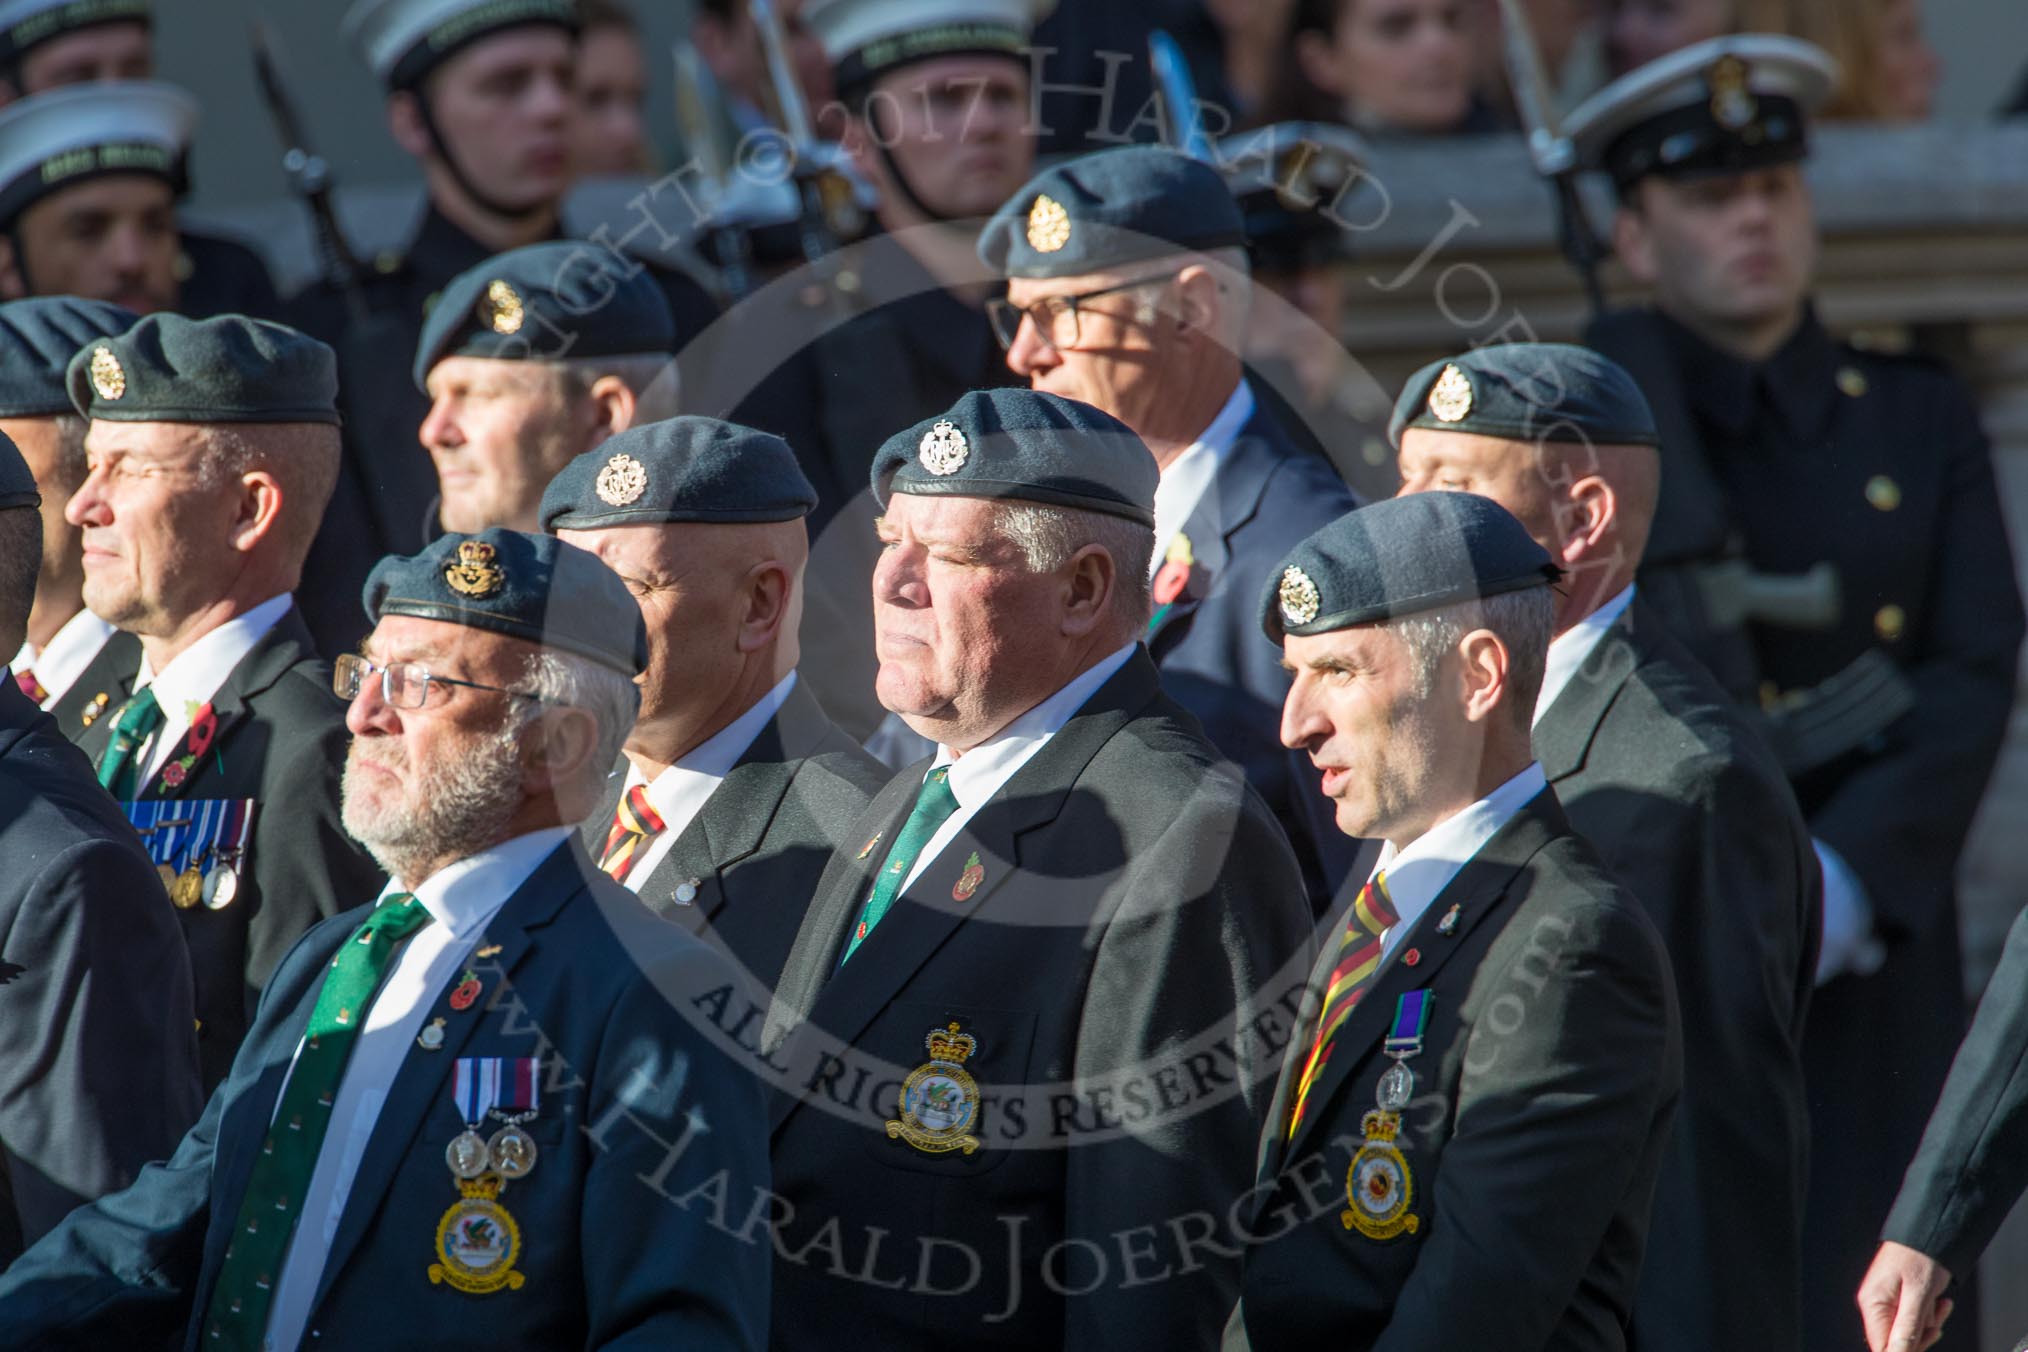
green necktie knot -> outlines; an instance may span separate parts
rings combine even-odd
[[[153,687],[143,688],[128,699],[115,714],[110,741],[101,753],[97,767],[98,781],[118,799],[131,799],[138,790],[138,750],[160,726],[164,718]]]

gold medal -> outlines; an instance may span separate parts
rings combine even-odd
[[[489,1171],[490,1155],[486,1141],[474,1130],[468,1128],[451,1142],[446,1151],[446,1162],[453,1176],[463,1181],[475,1180]]]
[[[162,862],[157,864],[157,872],[164,888],[173,901],[175,897],[175,888],[178,876],[177,872],[169,862]]]
[[[518,1125],[509,1125],[494,1134],[487,1146],[491,1170],[508,1180],[518,1180],[531,1172],[537,1160],[538,1152],[534,1139]]]
[[[179,909],[191,909],[199,905],[203,898],[203,875],[194,864],[177,875],[170,889],[172,902]]]

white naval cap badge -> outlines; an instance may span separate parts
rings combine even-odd
[[[1714,63],[1706,73],[1706,82],[1711,92],[1710,109],[1714,120],[1729,131],[1737,131],[1751,123],[1757,114],[1758,105],[1748,86],[1748,67],[1738,55],[1727,54]]]
[[[1071,223],[1066,208],[1045,193],[1036,198],[1027,217],[1026,236],[1030,246],[1040,253],[1053,253],[1061,250],[1068,244],[1071,234]]]
[[[647,472],[642,464],[626,454],[619,454],[612,457],[600,471],[595,484],[596,495],[604,502],[613,506],[626,506],[638,500],[647,488]]]
[[[1279,605],[1286,624],[1297,625],[1305,624],[1316,618],[1321,604],[1320,594],[1314,582],[1300,567],[1290,566],[1284,571],[1279,588]]]
[[[489,282],[479,305],[480,318],[498,335],[512,335],[521,329],[525,321],[525,306],[521,297],[509,283],[501,278]]]
[[[125,372],[116,354],[107,346],[101,344],[95,348],[89,364],[90,379],[96,393],[102,400],[115,401],[123,397],[127,386]]]
[[[1456,364],[1447,364],[1429,394],[1427,403],[1431,414],[1441,422],[1454,423],[1462,420],[1470,413],[1473,403],[1473,390],[1467,375]]]
[[[923,437],[919,445],[919,461],[930,473],[942,476],[954,473],[965,464],[969,453],[969,446],[962,432],[948,420],[940,420]]]

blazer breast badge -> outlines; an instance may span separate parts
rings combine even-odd
[[[1352,1159],[1346,1182],[1348,1209],[1340,1214],[1342,1225],[1372,1239],[1383,1240],[1418,1232],[1421,1219],[1413,1213],[1414,1181],[1407,1159],[1397,1144],[1402,1114],[1411,1102],[1417,1080],[1408,1061],[1421,1052],[1433,996],[1426,988],[1401,994],[1393,1022],[1382,1048],[1394,1062],[1380,1078],[1376,1091],[1377,1106],[1362,1117],[1363,1143]]]
[[[899,1099],[899,1119],[886,1122],[887,1135],[926,1153],[940,1154],[959,1149],[966,1155],[974,1154],[981,1142],[969,1133],[977,1120],[981,1101],[977,1085],[963,1064],[977,1050],[976,1038],[962,1032],[956,1020],[945,1028],[933,1029],[924,1040],[932,1060],[912,1071],[903,1084]]]

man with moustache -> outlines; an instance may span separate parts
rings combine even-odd
[[[1006,299],[988,304],[1010,369],[1038,389],[1091,403],[1130,425],[1152,451],[1162,474],[1155,500],[1158,564],[1147,643],[1169,693],[1200,719],[1214,744],[1239,765],[1275,813],[1296,852],[1314,905],[1321,915],[1353,867],[1356,847],[1322,813],[1314,769],[1274,739],[1275,714],[1289,684],[1272,645],[1260,642],[1254,602],[1288,545],[1358,505],[1330,463],[1298,449],[1253,392],[1241,360],[1251,291],[1244,218],[1221,174],[1211,166],[1164,147],[1125,147],[1087,155],[1044,171],[1004,203],[979,239],[979,259],[1009,282]]]
[[[38,297],[0,304],[0,430],[20,451],[41,491],[42,563],[25,637],[10,666],[15,679],[29,698],[51,714],[64,735],[73,739],[82,731],[91,696],[136,669],[140,658],[139,642],[85,608],[80,531],[65,518],[65,506],[86,474],[86,421],[72,406],[65,378],[71,357],[90,342],[124,333],[135,321],[135,315],[114,305],[71,297]]]
[[[1666,956],[1652,922],[1569,824],[1529,744],[1550,641],[1557,565],[1504,508],[1476,494],[1433,492],[1382,501],[1343,517],[1296,546],[1261,599],[1261,624],[1294,671],[1280,734],[1319,764],[1342,831],[1385,841],[1376,870],[1345,911],[1318,963],[1262,1136],[1240,1303],[1228,1327],[1228,1349],[1625,1349],[1653,1191],[1681,1083],[1683,1042]],[[1461,390],[1446,384],[1433,407],[1455,412]]]
[[[1392,424],[1405,493],[1450,490],[1480,494],[1507,508],[1565,571],[1534,718],[1533,745],[1548,781],[1575,827],[1651,916],[1668,950],[1685,1026],[1700,1030],[1685,1046],[1684,1094],[1657,1185],[1650,1244],[1635,1305],[1634,1328],[1642,1351],[1795,1346],[1800,1335],[1801,1228],[1810,1139],[1800,1051],[1816,962],[1821,878],[1807,829],[1786,779],[1749,714],[1735,705],[1638,598],[1635,579],[1663,470],[1652,415],[1630,375],[1585,347],[1533,343],[1490,346],[1424,367],[1402,389]]]
[[[1693,45],[1621,78],[1565,120],[1582,161],[1611,173],[1622,201],[1614,229],[1617,256],[1655,294],[1655,308],[1606,317],[1588,341],[1630,370],[1653,406],[1666,454],[1657,514],[1642,572],[1643,595],[1739,700],[1763,710],[1823,865],[1823,940],[1804,1062],[1815,1137],[1804,1236],[1804,1349],[1843,1349],[1854,1335],[1851,1301],[1965,1024],[1953,874],[2009,719],[2024,619],[1987,444],[1972,397],[1952,374],[1925,358],[1861,351],[1832,340],[1809,302],[1819,240],[1803,172],[1808,116],[1828,91],[1835,68],[1820,49],[1791,39],[1749,34]],[[1975,1320],[1957,1320],[1944,1345],[1972,1346]]]
[[[808,542],[803,522],[816,498],[787,444],[769,434],[711,418],[683,417],[626,430],[566,466],[542,496],[543,529],[599,557],[626,583],[646,619],[649,651],[641,711],[583,833],[600,866],[664,917],[711,937],[763,991],[772,990],[818,877],[888,773],[832,724],[799,675],[799,626]]]
[[[199,321],[160,313],[78,351],[66,373],[72,405],[86,419],[87,474],[65,511],[82,535],[85,603],[140,643],[139,666],[91,697],[98,716],[79,738],[109,793],[126,804],[138,830],[176,843],[171,891],[193,962],[206,1090],[224,1077],[270,975],[301,934],[379,884],[378,871],[340,829],[336,771],[346,734],[326,691],[330,678],[293,603],[309,541],[339,468],[334,362],[329,348],[280,325],[233,316]]]
[[[104,1346],[108,1339],[231,1349],[372,1346],[388,1341],[540,1348],[629,1345],[756,1352],[765,1345],[769,1249],[714,1223],[697,1200],[714,1187],[767,1187],[759,1087],[682,1014],[694,993],[726,981],[723,963],[598,874],[573,835],[632,719],[646,642],[633,599],[598,561],[553,539],[497,530],[440,539],[419,557],[384,560],[364,595],[374,632],[335,674],[354,741],[345,763],[344,824],[390,874],[386,888],[307,934],[281,965],[231,1075],[174,1154],[124,1191],[77,1212],[0,1278],[0,1321],[26,1345]]]
[[[188,960],[155,870],[127,822],[94,781],[89,764],[0,667],[0,1268],[80,1204],[126,1186],[147,1161],[164,1157],[202,1109]],[[0,434],[0,651],[12,643],[29,622],[42,556],[36,482],[10,442]]]
[[[1224,1218],[1245,1189],[1269,1071],[1310,959],[1309,917],[1298,870],[1269,811],[1162,688],[1142,643],[1157,470],[1144,444],[1115,418],[1052,394],[982,391],[887,441],[873,464],[883,554],[873,581],[882,700],[938,746],[876,796],[821,879],[781,978],[761,1049],[777,1072],[772,1142],[779,1216],[773,1335],[776,1348],[938,1346],[1210,1348],[1235,1291],[1237,1250],[1183,1245],[1170,1220]]]
[[[107,82],[148,81],[155,77],[152,0],[0,0],[0,107],[60,89]],[[233,313],[273,318],[281,303],[261,255],[242,242],[179,225],[174,231],[172,264],[176,298],[168,307],[193,318]],[[133,189],[100,188],[98,195],[107,206],[133,200]],[[56,286],[49,294],[73,289],[69,286]],[[81,99],[69,106],[82,109]]]

